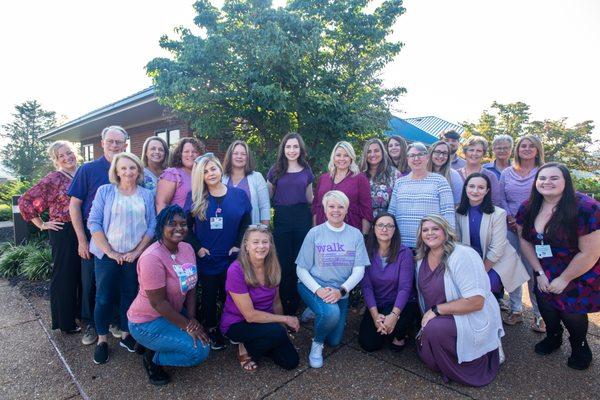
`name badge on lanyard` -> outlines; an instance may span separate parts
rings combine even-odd
[[[215,213],[215,216],[210,218],[210,229],[213,230],[222,230],[223,228],[223,217],[220,216],[222,209],[218,206]]]
[[[535,245],[535,251],[538,259],[546,258],[550,258],[553,257],[551,246],[549,245],[544,244],[544,238],[543,234],[539,233],[537,235],[537,239],[541,240],[541,245]]]

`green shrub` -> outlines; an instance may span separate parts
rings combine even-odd
[[[28,254],[22,264],[21,271],[22,275],[31,280],[45,280],[49,279],[51,275],[52,265],[51,249],[47,246],[43,247],[40,247]]]
[[[16,246],[12,245],[6,248],[0,257],[0,276],[5,277],[13,277],[19,275],[21,271],[21,266],[28,254],[36,250],[38,246],[32,245]]]
[[[580,192],[584,193],[593,197],[596,199],[600,200],[600,179],[590,178],[579,178],[573,177],[574,182],[576,190]]]
[[[19,195],[23,193],[31,187],[33,183],[26,181],[10,181],[0,185],[0,203],[5,204],[12,207],[12,197],[15,195]]]
[[[12,207],[7,204],[0,204],[0,221],[8,221],[12,220]]]

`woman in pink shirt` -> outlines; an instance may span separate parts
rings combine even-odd
[[[139,292],[129,309],[127,314],[130,332],[137,342],[147,349],[144,355],[143,364],[151,384],[162,385],[169,383],[169,377],[160,366],[196,366],[208,357],[210,347],[207,335],[195,316],[196,312],[196,292],[197,274],[194,251],[191,245],[183,241],[188,231],[185,214],[179,205],[172,205],[163,209],[157,217],[156,234],[157,241],[147,248],[139,258],[137,269],[139,284]]]
[[[340,141],[334,146],[328,166],[328,171],[320,176],[317,185],[317,189],[312,203],[313,221],[314,226],[323,224],[326,220],[322,201],[324,194],[332,190],[339,190],[347,196],[350,202],[345,222],[361,231],[365,235],[369,232],[370,224],[373,219],[371,192],[369,181],[365,174],[360,173],[355,152],[351,144],[345,141]]]

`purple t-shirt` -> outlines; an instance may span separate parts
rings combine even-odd
[[[273,183],[274,175],[274,167],[271,167],[267,175],[267,180],[274,185],[275,189],[273,197],[273,206],[287,206],[299,204],[304,204],[308,203],[306,197],[306,189],[314,180],[314,176],[309,166],[298,172],[291,173],[287,172],[280,176],[276,185]]]
[[[227,276],[225,285],[226,293],[226,299],[221,319],[220,328],[222,333],[226,334],[231,325],[244,321],[244,318],[231,296],[230,292],[236,294],[243,294],[248,293],[252,302],[254,309],[265,312],[273,313],[273,305],[278,288],[277,286],[271,288],[264,286],[252,287],[247,285],[244,278],[244,274],[240,263],[236,260],[230,266],[227,271]]]
[[[248,179],[246,175],[242,180],[239,181],[237,185],[234,184],[230,176],[227,182],[227,187],[232,187],[236,188],[241,189],[245,192],[247,196],[249,201],[251,201],[251,194],[248,182]]]
[[[91,162],[82,165],[77,171],[67,192],[69,196],[79,198],[82,202],[82,215],[84,222],[88,218],[97,189],[102,185],[110,183],[108,175],[111,163],[102,155],[101,157]]]
[[[525,177],[520,176],[512,166],[502,171],[499,183],[499,188],[501,196],[501,200],[502,204],[499,206],[506,210],[508,215],[515,217],[522,203],[529,198],[538,168],[538,167],[533,168],[531,172]]]
[[[407,247],[401,246],[395,263],[386,263],[385,267],[382,262],[382,258],[378,255],[371,257],[371,265],[366,268],[364,277],[361,283],[362,291],[367,308],[377,307],[382,308],[391,305],[403,310],[408,301],[416,301],[413,283],[414,277],[414,265],[412,251]]]
[[[183,168],[175,168],[171,167],[164,170],[159,179],[159,180],[163,180],[162,179],[176,183],[176,189],[170,204],[176,204],[183,208],[185,204],[188,194],[191,190],[191,175]]]

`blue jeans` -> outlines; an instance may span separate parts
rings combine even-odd
[[[163,317],[160,317],[155,320],[143,323],[137,323],[129,322],[129,330],[136,341],[145,347],[155,352],[153,362],[158,365],[169,366],[186,367],[195,366],[203,362],[208,357],[210,348],[209,344],[203,345],[198,339],[195,348],[192,337],[189,334],[167,320]]]
[[[96,326],[97,333],[100,335],[107,335],[110,322],[113,320],[113,304],[118,293],[120,294],[119,315],[119,326],[122,331],[129,332],[126,313],[137,294],[138,288],[138,284],[136,266],[137,262],[120,265],[114,260],[105,255],[102,259],[94,258],[95,266],[96,288],[96,294],[94,314],[94,319]]]
[[[325,343],[330,346],[336,346],[340,344],[343,336],[348,311],[349,301],[348,297],[340,299],[337,303],[333,304],[326,303],[317,295],[309,290],[303,283],[298,282],[298,292],[306,305],[315,313],[314,332],[314,341],[321,344]]]

